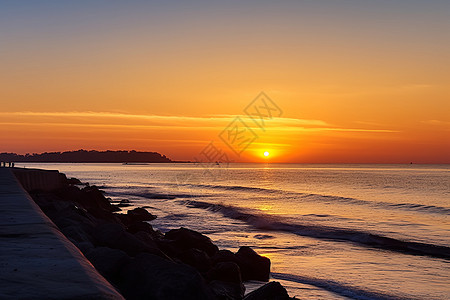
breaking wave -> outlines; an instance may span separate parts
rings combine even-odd
[[[377,208],[392,209],[396,209],[412,211],[425,212],[439,214],[450,215],[450,208],[431,205],[425,205],[413,203],[394,203],[379,201],[369,201],[347,197],[329,195],[306,193],[292,192],[275,189],[262,188],[258,187],[251,187],[232,185],[226,185],[186,184],[186,186],[192,186],[200,188],[206,188],[220,190],[240,191],[247,192],[265,193],[274,194],[279,194],[285,197],[297,198],[300,200],[306,200],[328,202],[337,202],[350,204],[363,205]]]
[[[381,235],[360,230],[305,224],[293,223],[289,223],[283,218],[265,214],[254,213],[237,207],[191,200],[184,200],[183,203],[191,207],[198,208],[220,213],[226,217],[242,221],[260,230],[289,232],[294,234],[316,238],[351,242],[370,247],[399,252],[417,255],[423,255],[440,258],[450,259],[450,247],[411,241],[405,241]]]
[[[399,295],[387,294],[383,292],[373,291],[354,286],[348,284],[344,284],[336,281],[318,278],[281,273],[271,273],[272,277],[275,279],[293,282],[315,286],[342,296],[347,297],[352,299],[365,300],[400,300],[407,299],[411,300],[411,297],[403,297]]]

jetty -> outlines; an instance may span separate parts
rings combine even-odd
[[[63,175],[58,172],[2,167],[0,172],[0,299],[124,299],[109,282],[104,279],[78,249],[61,233],[57,227],[41,210],[28,194],[26,188],[36,188],[55,187],[60,183],[58,176]]]

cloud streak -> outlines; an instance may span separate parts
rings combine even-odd
[[[22,111],[20,112],[0,112],[0,115],[4,121],[0,124],[11,126],[38,126],[49,127],[57,126],[86,128],[84,127],[99,128],[122,129],[165,129],[188,130],[196,129],[201,130],[221,130],[237,117],[236,116],[228,115],[194,116],[154,115],[132,114],[109,112],[94,112],[90,111],[82,112],[40,112]],[[390,133],[400,132],[399,131],[387,129],[345,128],[334,126],[322,120],[290,118],[274,118],[266,122],[268,128],[272,131],[289,132],[289,131],[296,132],[306,131],[313,132],[324,131],[347,132]],[[240,116],[250,128],[255,130],[259,129],[248,116]],[[24,118],[29,119],[24,122]]]

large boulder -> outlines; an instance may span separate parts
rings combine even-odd
[[[89,211],[94,210],[94,211],[101,210],[105,210],[111,212],[117,211],[117,208],[112,205],[109,201],[103,194],[101,190],[94,186],[87,186],[81,190],[82,194],[77,197],[76,201],[81,204]]]
[[[140,299],[186,299],[184,300],[196,299],[200,300],[205,299],[216,299],[211,290],[206,284],[201,275],[194,269],[186,265],[178,264],[155,255],[143,253],[137,256],[127,265],[122,269],[119,288],[124,297],[129,300]]]
[[[212,258],[214,264],[222,262],[233,262],[237,264],[238,263],[238,259],[236,257],[234,253],[229,250],[219,250]]]
[[[288,294],[285,288],[278,282],[270,282],[259,288],[253,291],[244,297],[244,300],[287,300],[291,299]]]
[[[242,280],[239,267],[236,263],[232,262],[219,262],[207,273],[206,277],[209,281],[209,285],[219,299],[241,299],[244,295],[245,290],[245,286],[242,284]]]
[[[210,257],[214,255],[218,251],[218,247],[212,243],[212,241],[207,237],[198,232],[184,228],[180,228],[171,230],[165,234],[165,239],[170,240],[175,247],[182,251],[184,251],[193,248],[201,250],[208,254]]]
[[[157,218],[156,217],[156,216],[149,213],[146,209],[142,208],[135,208],[135,209],[127,211],[127,215],[131,217],[132,220],[137,221],[151,221]]]
[[[134,222],[127,226],[127,231],[133,234],[139,232],[139,231],[143,231],[151,234],[155,234],[155,231],[154,231],[152,226],[149,223],[141,221],[137,221],[139,222]]]
[[[73,226],[68,226],[61,228],[60,229],[60,230],[70,241],[74,243],[91,242],[91,238],[80,226],[72,225]]]
[[[82,185],[82,183],[79,179],[75,178],[68,178],[67,180],[67,184],[72,185]]]
[[[145,243],[148,248],[145,252],[151,253],[167,259],[170,259],[158,246],[154,238],[151,234],[148,233],[143,231],[138,232],[133,235],[141,241]]]
[[[233,282],[218,281],[214,280],[216,281],[211,281],[208,285],[212,290],[218,300],[240,300],[244,297],[245,288],[243,284],[231,283]]]
[[[134,256],[142,252],[152,252],[153,249],[148,245],[133,235],[125,231],[125,229],[122,225],[113,223],[106,223],[98,226],[95,229],[93,236],[95,240],[95,244],[98,246],[104,246],[115,249],[119,249],[125,252],[130,256]]]
[[[131,257],[127,255],[124,251],[116,249],[112,249],[107,247],[97,247],[87,252],[86,256],[88,259],[101,274],[108,280],[116,283],[119,278],[120,273],[123,267],[131,261]]]
[[[212,267],[212,263],[210,257],[203,251],[195,248],[191,248],[181,253],[178,257],[182,262],[191,266],[198,270],[199,272],[204,273],[208,271]]]
[[[236,263],[232,262],[220,262],[215,265],[207,274],[207,278],[211,281],[216,280],[241,284],[242,283],[242,279],[240,269],[238,265]]]
[[[244,281],[251,280],[268,281],[270,273],[270,259],[259,255],[254,250],[246,246],[242,246],[236,254],[237,261],[241,271],[242,277]]]

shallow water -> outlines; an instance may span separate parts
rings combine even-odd
[[[236,251],[241,245],[249,245],[259,253],[268,256],[272,262],[272,276],[288,288],[290,295],[305,299],[450,299],[450,165],[337,165],[233,164],[226,168],[216,167],[206,170],[191,164],[160,164],[138,165],[103,164],[18,164],[24,166],[58,170],[86,182],[101,186],[113,200],[129,199],[135,206],[149,206],[149,210],[159,216],[151,225],[163,231],[183,226],[205,233],[220,247]],[[250,290],[256,284],[248,284]]]

